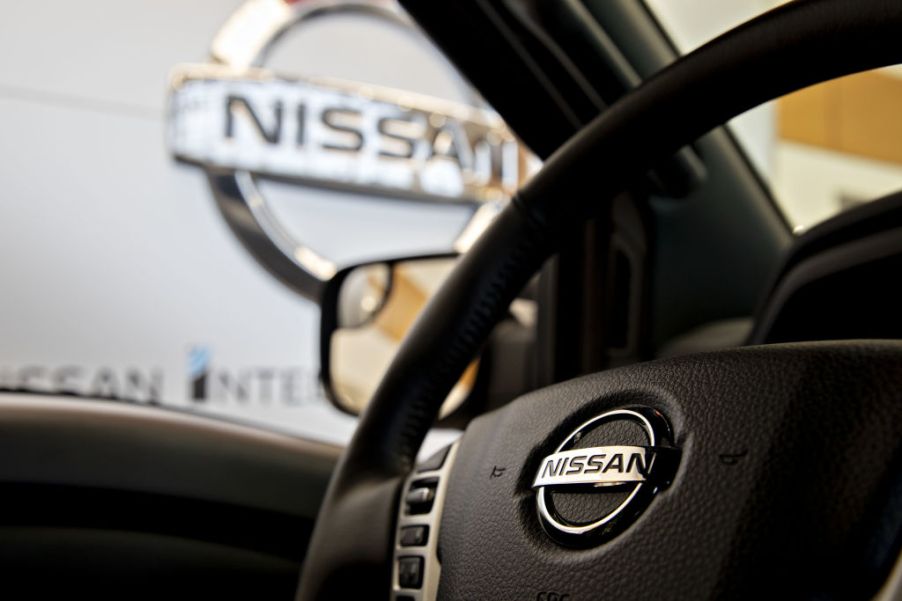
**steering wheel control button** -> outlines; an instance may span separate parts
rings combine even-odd
[[[645,509],[658,491],[668,486],[674,476],[679,459],[679,451],[673,446],[670,427],[662,414],[649,408],[630,408],[610,411],[585,422],[567,436],[551,454],[541,460],[533,482],[539,517],[545,531],[558,542],[570,546],[586,546],[599,543],[619,533]]]
[[[418,483],[414,483],[409,490],[405,498],[406,505],[408,514],[413,515],[429,513],[431,511],[435,495],[437,482],[422,484]]]
[[[419,473],[434,471],[441,469],[450,448],[450,445],[441,449],[432,455],[418,466],[416,471]]]
[[[424,505],[433,501],[435,492],[433,487],[424,486],[416,488],[410,490],[406,498],[407,503],[410,505]]]
[[[423,546],[427,543],[429,530],[428,526],[410,526],[406,527],[401,527],[400,544],[403,547],[414,547]]]
[[[418,556],[408,556],[406,557],[400,557],[398,561],[398,584],[403,589],[421,589],[423,581],[423,558]]]

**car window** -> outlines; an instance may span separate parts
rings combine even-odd
[[[226,417],[340,444],[348,439],[356,421],[329,404],[319,382],[319,284],[342,268],[365,260],[461,250],[479,233],[472,226],[477,209],[502,203],[520,182],[521,150],[501,122],[391,1],[313,0],[81,1],[6,3],[0,23],[0,170],[4,199],[0,231],[3,290],[0,329],[0,389],[109,399]]]
[[[800,232],[848,208],[902,189],[902,116],[897,109],[902,103],[902,69],[888,68],[846,77],[809,88],[768,103],[733,120],[729,125],[755,167],[771,188],[774,196],[792,227]],[[648,5],[680,51],[686,53],[742,22],[781,3],[775,0],[646,0]]]

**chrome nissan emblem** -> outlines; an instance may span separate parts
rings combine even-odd
[[[533,482],[539,516],[544,528],[552,538],[564,544],[580,546],[599,542],[616,534],[647,507],[655,493],[669,485],[678,462],[679,452],[671,445],[669,424],[660,412],[644,408],[629,408],[606,412],[582,424],[567,436],[552,453],[541,461]]]
[[[167,144],[175,159],[204,170],[215,199],[230,227],[249,251],[270,273],[301,295],[318,301],[325,284],[341,267],[293,234],[293,221],[266,198],[264,182],[350,192],[375,199],[403,199],[423,203],[454,202],[473,207],[470,225],[462,229],[454,248],[463,252],[537,167],[537,162],[497,115],[473,93],[472,106],[373,85],[320,77],[287,77],[264,67],[267,57],[288,31],[318,19],[339,15],[353,15],[390,24],[409,34],[417,29],[395,0],[245,0],[216,34],[207,63],[178,65],[172,70],[167,115]]]

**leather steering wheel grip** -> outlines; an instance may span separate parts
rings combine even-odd
[[[558,150],[465,255],[410,332],[376,392],[331,480],[309,547],[297,599],[379,598],[388,595],[393,527],[400,485],[448,392],[526,282],[559,246],[560,237],[591,216],[653,165],[720,124],[761,103],[809,85],[857,72],[902,62],[902,4],[897,0],[797,0],[767,13],[727,33],[674,63],[605,111]]]

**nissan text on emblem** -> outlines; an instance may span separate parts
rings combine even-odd
[[[609,411],[582,424],[563,440],[553,453],[541,461],[532,486],[536,491],[539,517],[546,532],[558,542],[572,546],[584,546],[600,542],[618,533],[644,510],[658,491],[668,486],[673,477],[680,455],[672,445],[669,424],[659,412],[646,408],[630,408]]]

